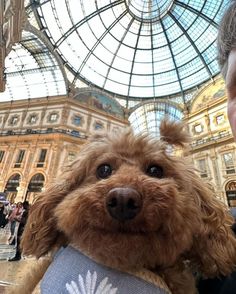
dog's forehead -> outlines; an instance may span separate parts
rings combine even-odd
[[[125,156],[141,156],[147,155],[153,153],[165,152],[167,147],[166,143],[147,134],[148,133],[142,134],[134,134],[132,130],[129,129],[119,133],[120,134],[111,134],[113,133],[105,134],[100,136],[96,136],[91,140],[90,147],[91,148],[96,150],[96,153],[102,153],[111,152]]]

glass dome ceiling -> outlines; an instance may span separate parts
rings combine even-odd
[[[23,31],[22,36],[22,41],[13,46],[5,61],[6,89],[3,93],[0,93],[0,101],[5,101],[25,99],[58,95],[65,95],[67,92],[67,85],[57,61],[53,55],[42,41],[34,34],[28,31]]]
[[[83,0],[30,0],[31,5],[34,9],[37,21],[40,28],[48,38],[64,61],[65,65],[74,76],[73,82],[76,86],[81,79],[90,85],[94,85],[111,92],[122,98],[127,97],[131,99],[161,97],[182,93],[216,76],[219,72],[216,56],[216,43],[217,27],[228,0],[113,0],[99,0],[95,1]]]
[[[137,133],[146,131],[154,136],[159,137],[160,133],[159,127],[162,120],[167,117],[171,120],[175,121],[179,121],[183,118],[183,113],[182,109],[173,103],[171,103],[160,99],[153,102],[148,102],[134,110],[129,117],[129,120],[135,132]]]

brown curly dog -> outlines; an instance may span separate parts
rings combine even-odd
[[[145,134],[136,135],[129,129],[118,134],[94,135],[86,145],[82,148],[76,161],[71,164],[57,182],[40,195],[32,207],[22,241],[23,254],[32,255],[38,258],[46,255],[54,249],[69,244],[100,264],[113,268],[129,272],[136,272],[145,269],[157,276],[162,277],[172,293],[177,294],[186,294],[197,293],[192,272],[198,272],[207,277],[213,277],[221,274],[226,275],[230,273],[235,269],[236,259],[236,241],[230,229],[233,221],[226,208],[213,194],[191,166],[187,164],[186,159],[170,155],[167,147],[171,145],[182,146],[190,140],[183,124],[165,121],[161,125],[160,129],[161,139],[156,139]]]

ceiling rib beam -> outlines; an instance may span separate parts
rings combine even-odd
[[[93,12],[87,16],[77,23],[66,32],[55,44],[55,47],[57,47],[61,45],[65,40],[67,38],[76,30],[85,23],[87,22],[94,17],[103,12],[113,7],[122,3],[123,3],[123,0],[117,0],[107,5],[102,7],[96,11]]]
[[[202,62],[209,75],[210,78],[213,78],[213,76],[206,62],[202,56],[201,53],[193,41],[190,37],[189,35],[182,25],[174,15],[170,12],[168,14],[176,23],[179,27],[190,43],[196,52],[198,56]]]

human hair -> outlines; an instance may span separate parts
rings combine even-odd
[[[29,202],[28,201],[24,201],[23,203],[23,207],[24,209],[28,209],[29,207]]]
[[[217,40],[218,57],[217,57],[221,72],[225,80],[228,67],[228,57],[232,49],[236,49],[236,2],[235,0],[231,0],[229,5],[226,9],[220,22]]]

